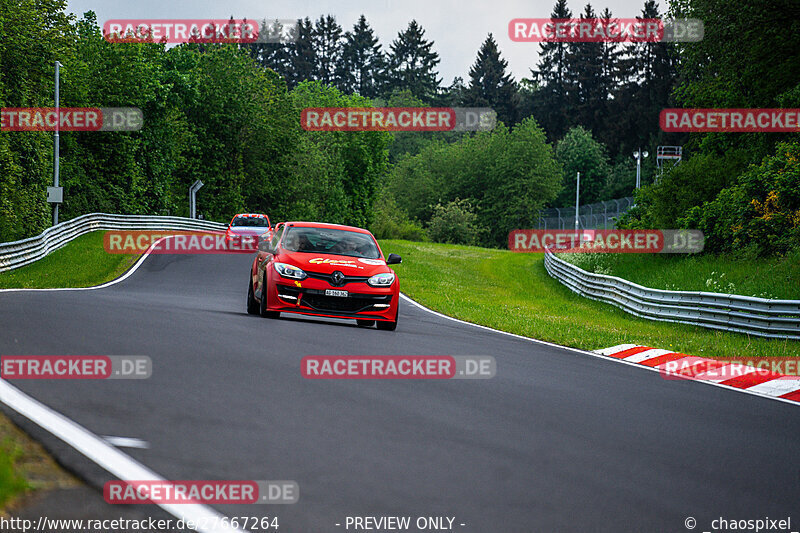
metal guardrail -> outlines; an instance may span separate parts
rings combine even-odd
[[[47,229],[38,236],[12,242],[0,243],[0,273],[27,265],[40,259],[74,239],[89,232],[99,230],[196,230],[217,231],[224,230],[227,226],[222,223],[178,217],[166,216],[132,215],[119,215],[99,213],[93,213],[80,216]]]
[[[689,324],[703,327],[764,337],[800,340],[800,300],[776,300],[718,293],[661,290],[644,287],[617,277],[590,273],[556,256],[548,249],[545,253],[545,267],[549,275],[582,296],[614,305],[631,314],[648,319]]]

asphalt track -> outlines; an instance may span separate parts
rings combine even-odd
[[[708,530],[713,518],[744,519],[792,517],[793,530],[799,524],[800,466],[796,449],[800,431],[800,407],[694,382],[664,380],[655,372],[450,321],[403,302],[396,332],[356,328],[354,322],[303,318],[264,319],[244,312],[249,255],[154,255],[124,282],[94,291],[0,293],[0,355],[149,355],[154,363],[152,379],[107,381],[17,380],[10,383],[98,435],[134,437],[150,442],[150,449],[128,449],[124,452],[167,479],[265,479],[298,481],[301,495],[296,505],[214,506],[227,516],[279,516],[281,532],[336,532],[346,516],[455,516],[455,532],[590,531],[686,531],[685,518],[696,517],[699,531]],[[299,362],[304,355],[385,355],[493,355],[497,360],[497,377],[487,380],[303,380]],[[45,433],[30,428],[60,459],[98,487],[110,476]]]

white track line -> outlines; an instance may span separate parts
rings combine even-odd
[[[75,422],[26,395],[4,380],[0,379],[0,401],[62,440],[119,479],[127,481],[144,480],[165,481],[164,479],[120,451],[101,438],[93,434]],[[224,516],[208,507],[198,504],[158,504],[162,509],[179,519],[191,520],[196,524],[204,526],[196,529],[202,533],[231,533],[238,532],[247,533],[246,530],[234,528],[221,522]],[[22,289],[0,289],[0,292],[50,291],[80,291],[102,289],[119,283],[130,277],[143,263],[151,253],[152,249],[167,236],[153,243],[148,249],[127,272],[120,277],[98,286],[78,288]]]
[[[619,345],[595,351],[597,353],[603,355],[611,355],[639,346],[635,344],[622,344]]]
[[[128,271],[118,278],[97,286],[74,288],[42,288],[38,289],[26,288],[20,288],[0,289],[0,292],[18,292],[35,291],[39,292],[44,291],[81,291],[101,289],[114,285],[123,281],[132,275],[141,265],[151,253],[152,249],[162,240],[173,236],[166,236],[151,244],[151,245]]]
[[[109,444],[118,448],[125,447],[123,448],[128,448],[149,449],[149,443],[140,439],[135,438],[112,436],[102,436],[101,438]]]
[[[65,442],[120,480],[128,481],[143,480],[161,481],[167,484],[166,480],[73,421],[23,393],[4,380],[0,379],[0,401]],[[199,526],[196,530],[204,533],[224,533],[245,532],[221,521],[223,516],[210,508],[199,504],[159,504],[157,505],[178,519],[190,520]]]
[[[401,293],[401,297],[418,308],[441,318],[459,323],[523,340],[539,344],[557,348],[632,366],[641,369],[653,372],[662,372],[657,368],[651,367],[608,356],[599,352],[609,350],[615,350],[610,353],[616,353],[623,350],[618,348],[628,345],[623,345],[595,352],[569,347],[557,345],[553,343],[499,330],[486,326],[465,321],[448,316],[432,310],[413,300],[406,295]],[[721,388],[781,402],[795,406],[800,406],[800,403],[794,401],[747,389],[738,388],[709,381],[689,380],[691,381]],[[638,345],[629,345],[630,349]]]
[[[72,421],[53,411],[21,392],[4,381],[0,379],[0,401],[38,424],[71,445],[111,473],[122,479],[134,480],[149,479],[162,479],[143,466]],[[456,319],[429,309],[401,293],[401,297],[418,308],[443,319],[527,341],[628,365],[653,372],[660,372],[658,369],[611,357],[603,354],[559,345]],[[98,286],[83,288],[35,289],[0,289],[0,292],[93,290],[108,287],[124,281],[138,269],[150,254],[152,248],[158,241],[143,255],[128,272],[119,278]],[[159,505],[173,516],[186,516],[192,513],[209,517],[211,522],[217,524],[221,516],[211,509],[201,505]],[[699,383],[773,400],[796,406],[800,405],[796,402],[757,391],[732,387],[709,381],[700,381]],[[602,350],[613,354],[637,345],[621,345],[613,348]],[[219,529],[219,524],[217,529],[197,529],[204,533],[243,531],[235,529]],[[118,472],[139,472],[138,476],[124,478]],[[78,440],[76,444],[60,435],[62,431]],[[49,424],[42,420],[54,421]],[[36,418],[42,416],[43,420]]]

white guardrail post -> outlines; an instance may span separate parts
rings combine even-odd
[[[683,291],[670,291],[647,288],[617,277],[591,273],[557,257],[549,249],[545,251],[545,267],[549,275],[582,296],[614,305],[631,314],[647,319],[688,324],[709,328],[763,337],[800,340],[800,300],[776,300],[718,293]]]
[[[0,273],[33,263],[77,237],[96,230],[169,230],[224,231],[227,226],[221,223],[177,217],[140,215],[118,215],[99,213],[93,213],[80,216],[47,229],[38,236],[12,242],[0,243]]]

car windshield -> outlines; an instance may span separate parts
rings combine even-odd
[[[236,226],[243,227],[241,226],[256,227],[269,227],[268,219],[264,217],[235,217],[231,224],[232,227]]]
[[[380,253],[374,239],[368,234],[344,230],[312,227],[290,227],[284,237],[282,246],[286,251],[323,254],[332,254],[374,259],[380,258]]]

